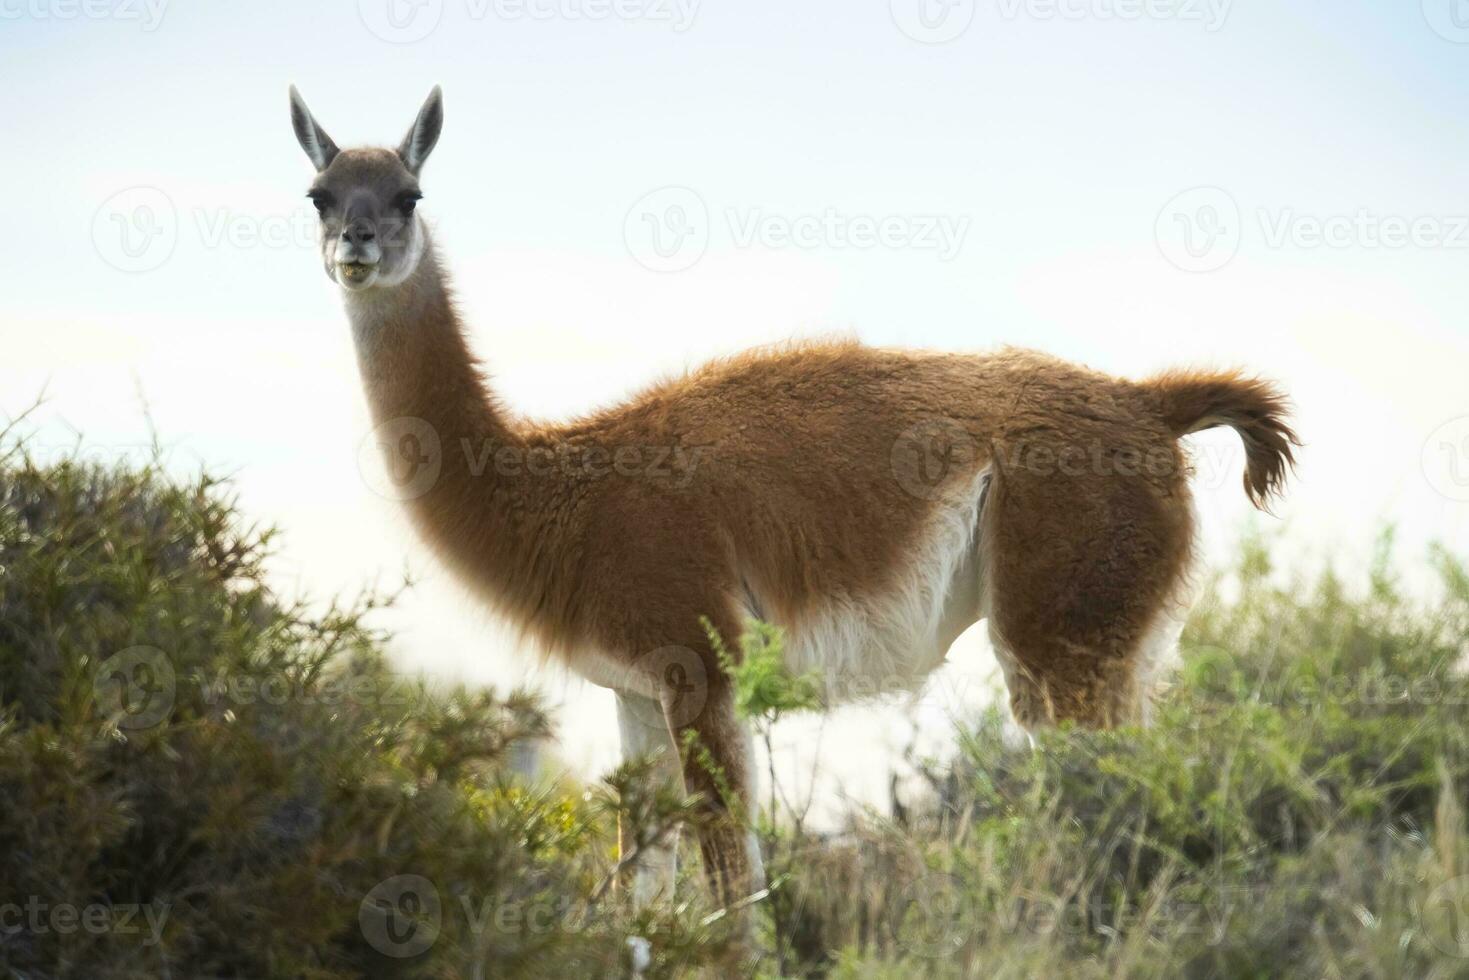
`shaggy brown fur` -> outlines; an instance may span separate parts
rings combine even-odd
[[[416,526],[450,566],[545,649],[573,664],[593,653],[629,669],[650,652],[674,645],[703,657],[703,710],[675,723],[675,736],[694,730],[735,786],[748,786],[750,773],[725,677],[713,660],[699,620],[707,615],[727,638],[740,634],[749,591],[769,599],[762,615],[793,630],[831,596],[882,597],[923,534],[935,503],[914,495],[894,471],[894,448],[934,419],[951,420],[972,442],[940,485],[958,487],[986,468],[993,474],[983,518],[992,633],[1020,668],[1009,679],[1015,716],[1028,727],[1066,719],[1094,727],[1134,719],[1140,700],[1132,662],[1144,634],[1178,585],[1192,546],[1189,494],[1178,436],[1211,424],[1235,425],[1248,446],[1247,490],[1257,502],[1278,489],[1294,441],[1273,388],[1231,375],[1173,374],[1139,384],[1107,377],[1028,350],[964,355],[870,349],[853,343],[810,344],[742,354],[651,388],[621,406],[566,425],[538,425],[509,418],[488,396],[430,252],[417,275],[389,303],[362,368],[375,420],[422,419],[439,435],[439,476],[431,489],[406,504]],[[686,478],[579,472],[575,467],[530,465],[538,454],[547,461],[629,449],[699,459]],[[727,835],[706,841],[706,857],[736,894],[744,885],[739,843]],[[718,805],[714,782],[696,762],[687,763],[685,781]],[[527,462],[474,470],[486,457]]]
[[[358,262],[344,288],[368,400],[393,469],[402,465],[401,427],[413,429],[414,474],[429,465],[433,478],[408,495],[407,511],[424,538],[458,576],[545,650],[597,682],[661,706],[671,744],[691,735],[708,751],[683,757],[684,783],[722,814],[721,784],[749,793],[752,764],[729,686],[699,622],[706,616],[728,640],[738,636],[753,613],[782,626],[816,655],[866,657],[871,636],[886,636],[885,652],[908,642],[899,612],[867,632],[866,610],[899,606],[894,596],[942,605],[944,614],[911,643],[944,646],[966,626],[987,618],[1019,722],[1029,727],[1067,720],[1099,728],[1141,717],[1153,633],[1177,596],[1193,543],[1186,464],[1178,438],[1212,425],[1232,425],[1247,446],[1246,491],[1258,505],[1280,489],[1295,443],[1278,390],[1240,375],[1172,372],[1142,383],[1114,378],[1026,350],[970,355],[871,349],[855,343],[812,343],[744,353],[652,387],[622,405],[561,426],[511,418],[491,397],[470,351],[427,231],[400,202],[437,135],[437,92],[404,144],[414,148],[412,173],[386,151],[339,151],[300,104],[296,129],[320,170],[312,192],[340,209],[323,206],[327,271]],[[739,828],[715,819],[701,837],[706,867],[726,902],[749,892],[752,858]],[[364,272],[371,241],[359,229],[387,213],[409,237],[384,249],[380,266]],[[963,549],[952,579],[928,575],[935,561]],[[958,539],[935,533],[959,525]]]

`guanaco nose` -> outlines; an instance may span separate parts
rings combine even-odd
[[[376,232],[371,222],[364,219],[358,219],[347,224],[342,233],[343,238],[348,244],[359,245],[374,241]]]

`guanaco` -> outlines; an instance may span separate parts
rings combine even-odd
[[[494,399],[468,345],[444,268],[419,209],[421,170],[441,135],[443,94],[435,87],[398,148],[338,149],[292,87],[289,100],[296,137],[317,171],[308,193],[319,212],[324,271],[341,287],[370,411],[413,524],[447,567],[545,654],[616,694],[624,752],[660,755],[667,775],[700,796],[713,819],[700,822],[700,847],[716,896],[726,904],[750,893],[763,875],[753,837],[729,819],[731,792],[752,799],[752,747],[703,621],[733,646],[752,617],[780,626],[791,668],[819,675],[830,700],[921,684],[963,630],[984,619],[1018,724],[1030,729],[1065,721],[1098,728],[1145,721],[1153,672],[1178,635],[1190,565],[1194,521],[1180,436],[1216,426],[1234,427],[1245,447],[1244,488],[1257,507],[1280,491],[1297,445],[1279,388],[1237,372],[1175,371],[1134,383],[1022,349],[970,354],[868,348],[855,342],[802,343],[738,354],[653,386],[624,403],[560,425],[516,419]],[[676,844],[665,839],[640,849],[633,890],[641,902],[672,889]]]

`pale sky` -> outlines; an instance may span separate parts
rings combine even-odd
[[[1469,3],[1176,0],[721,0],[365,0],[333,3],[171,4],[163,0],[0,0],[0,112],[7,205],[0,254],[4,323],[0,413],[15,414],[47,386],[36,446],[72,445],[104,459],[137,453],[147,438],[140,389],[177,470],[231,472],[245,512],[284,529],[273,573],[282,591],[322,598],[415,572],[423,583],[383,619],[401,663],[479,682],[538,684],[560,705],[565,758],[590,773],[613,762],[615,725],[609,694],[542,674],[433,566],[379,486],[345,315],[315,256],[308,164],[290,132],[285,88],[294,81],[337,143],[397,143],[432,84],[445,86],[445,133],[425,173],[423,206],[460,289],[473,343],[514,409],[551,418],[586,411],[705,357],[777,339],[842,332],[873,343],[966,350],[1016,343],[1133,377],[1176,364],[1241,365],[1282,381],[1296,401],[1307,450],[1277,520],[1262,517],[1287,564],[1334,552],[1350,568],[1385,521],[1398,524],[1407,568],[1433,538],[1469,554],[1469,127]],[[879,798],[889,770],[871,761],[904,741],[912,708],[843,710],[824,735],[825,797]],[[1248,516],[1232,434],[1198,436],[1200,517],[1208,561],[1226,563]],[[944,743],[948,712],[983,702],[993,664],[982,642],[966,636],[915,712],[930,745]],[[811,758],[816,724],[800,723],[782,737]]]

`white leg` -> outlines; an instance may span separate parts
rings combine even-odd
[[[757,759],[753,734],[748,722],[741,721],[748,762],[749,785],[744,788],[746,806],[752,816],[759,811],[759,787]],[[751,888],[756,891],[765,887],[766,883],[765,870],[757,836],[752,826],[746,836],[746,850],[751,876]]]
[[[659,751],[658,771],[665,779],[677,786],[683,785],[678,753],[667,727],[662,708],[658,701],[635,694],[616,692],[623,759],[650,755]],[[672,898],[677,866],[677,831],[667,841],[644,851],[637,859],[632,892],[635,904],[642,908],[657,898]]]

